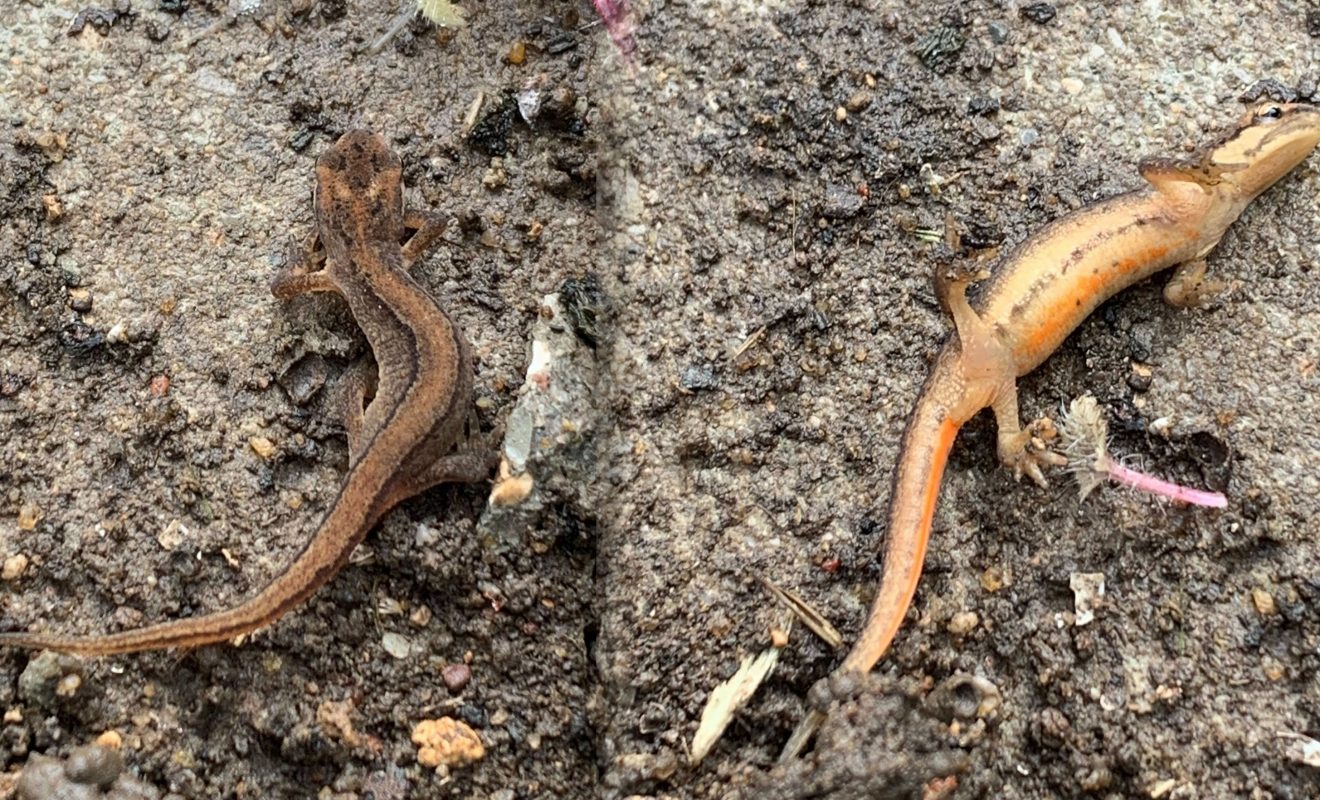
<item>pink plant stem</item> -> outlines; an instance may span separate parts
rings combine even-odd
[[[1226,508],[1228,499],[1221,493],[1198,490],[1165,481],[1131,469],[1107,459],[1106,470],[1111,479],[1141,491],[1166,497],[1172,500],[1192,505],[1216,508]]]
[[[632,56],[636,47],[632,34],[632,25],[627,0],[593,0],[593,4],[613,41],[624,58],[625,62],[632,68]]]

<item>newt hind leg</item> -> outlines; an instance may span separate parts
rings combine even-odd
[[[338,292],[338,288],[331,279],[325,267],[327,259],[326,253],[320,242],[319,234],[314,233],[301,243],[290,239],[286,252],[285,266],[275,275],[270,284],[270,290],[275,297],[282,300],[288,300],[298,295],[310,292]]]
[[[961,416],[969,417],[988,404],[996,416],[998,457],[1002,463],[1012,470],[1017,481],[1025,474],[1041,487],[1049,486],[1041,467],[1066,465],[1068,459],[1049,450],[1049,444],[1058,435],[1053,422],[1047,417],[1034,421],[1023,428],[1020,423],[1016,382],[1016,365],[1011,353],[1003,343],[994,327],[983,320],[966,300],[966,287],[984,274],[953,266],[949,272],[937,275],[937,287],[942,302],[954,320],[958,334],[960,349],[959,359],[964,381]]]
[[[1041,466],[1066,466],[1067,458],[1049,449],[1050,443],[1059,435],[1051,418],[1043,417],[1021,428],[1016,386],[1010,383],[991,403],[997,426],[997,450],[1000,461],[1013,471],[1015,480],[1019,480],[1024,473],[1042,488],[1048,488],[1048,482],[1042,471]]]
[[[443,483],[477,483],[488,479],[500,459],[499,452],[490,450],[462,450],[441,457],[420,471],[400,476],[387,497],[388,502],[399,502]]]
[[[1198,258],[1178,265],[1175,269],[1174,273],[1164,288],[1163,297],[1168,304],[1181,308],[1196,308],[1202,306],[1223,292],[1227,285],[1224,281],[1206,277],[1207,266],[1205,258]]]
[[[343,420],[348,442],[350,463],[355,463],[363,451],[366,442],[379,431],[380,420],[368,417],[369,402],[375,397],[378,381],[378,371],[373,359],[363,357],[355,361],[345,370],[340,380],[340,401],[343,407]]]

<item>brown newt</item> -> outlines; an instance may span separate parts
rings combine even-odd
[[[462,332],[446,312],[406,271],[437,242],[445,223],[429,214],[403,211],[401,162],[379,135],[356,130],[346,134],[317,159],[314,204],[317,231],[305,248],[295,248],[287,266],[272,280],[271,292],[282,301],[307,292],[334,292],[343,296],[375,355],[376,372],[354,368],[347,375],[345,423],[349,445],[349,468],[337,495],[312,538],[285,569],[257,594],[229,610],[101,635],[77,636],[25,632],[0,634],[0,645],[97,655],[200,645],[230,640],[270,624],[296,607],[339,572],[356,546],[387,512],[402,500],[443,482],[484,480],[494,463],[488,452],[454,452],[466,436],[474,381],[469,346]]]

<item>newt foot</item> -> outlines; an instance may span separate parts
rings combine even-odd
[[[1196,308],[1203,307],[1225,291],[1228,285],[1225,281],[1207,277],[1205,259],[1199,259],[1180,265],[1175,271],[1173,276],[1164,287],[1163,296],[1167,304],[1180,308]]]
[[[1013,471],[1014,479],[1019,481],[1024,474],[1042,488],[1048,488],[1048,481],[1041,470],[1042,466],[1062,466],[1067,464],[1067,458],[1050,450],[1050,444],[1059,434],[1051,419],[1044,417],[1027,425],[1023,430],[1000,441],[999,456],[1002,463]]]

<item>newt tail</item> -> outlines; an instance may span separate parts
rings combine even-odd
[[[840,668],[866,673],[885,653],[901,625],[918,585],[947,457],[962,423],[950,415],[944,406],[932,403],[919,403],[909,419],[900,447],[901,458],[893,475],[882,579],[868,617],[876,623],[867,626]],[[953,380],[949,359],[942,359],[943,363],[930,373],[921,396],[935,396],[933,384]]]
[[[336,541],[334,547],[314,546],[310,541],[288,566],[258,594],[232,608],[201,617],[177,619],[140,628],[93,636],[79,636],[26,632],[0,633],[0,646],[50,650],[81,655],[98,656],[167,648],[189,648],[231,640],[270,624],[301,603],[340,570],[358,544],[382,514],[369,511],[366,505],[337,502],[321,526],[323,530],[354,531],[352,535]],[[357,491],[352,471],[342,490]]]

